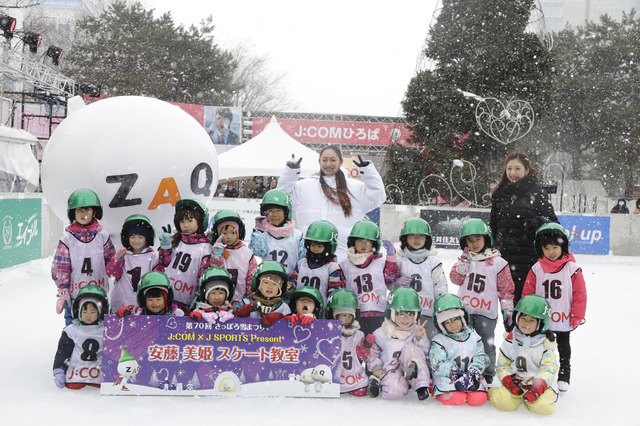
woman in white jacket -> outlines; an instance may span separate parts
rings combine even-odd
[[[285,168],[280,177],[277,187],[291,194],[293,207],[299,228],[304,234],[311,223],[317,220],[326,220],[334,224],[338,230],[338,247],[336,253],[338,262],[346,258],[347,244],[347,239],[354,224],[365,218],[366,213],[380,206],[386,199],[386,195],[383,182],[373,163],[369,161],[364,161],[359,156],[359,162],[353,162],[359,169],[362,182],[352,179],[347,179],[340,168],[343,162],[342,154],[338,145],[330,145],[321,150],[319,160],[320,172],[305,179],[299,181],[301,159],[288,161]]]

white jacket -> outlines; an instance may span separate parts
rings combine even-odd
[[[338,230],[338,248],[336,253],[338,262],[346,259],[347,239],[354,224],[358,221],[365,219],[365,214],[383,204],[386,199],[386,194],[383,181],[372,162],[359,170],[362,182],[347,177],[346,181],[350,194],[352,206],[352,216],[345,217],[340,205],[332,203],[323,193],[319,181],[319,172],[303,180],[299,180],[300,169],[292,169],[285,167],[279,179],[277,188],[285,191],[290,194],[299,229],[305,234],[308,227],[312,222],[319,220],[326,220],[334,224]],[[335,176],[325,176],[325,182],[330,186],[335,188]]]

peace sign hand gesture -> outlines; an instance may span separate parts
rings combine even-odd
[[[426,333],[426,331],[425,327],[428,321],[426,318],[423,322],[418,321],[417,327],[415,333],[417,340],[420,340]]]

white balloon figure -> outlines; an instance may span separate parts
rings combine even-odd
[[[332,380],[332,373],[330,367],[326,365],[323,364],[316,366],[313,370],[311,374],[312,379],[315,381],[315,389],[316,393],[320,393],[322,389],[322,385],[325,383],[330,383]]]
[[[218,160],[211,140],[201,124],[177,106],[156,99],[133,96],[125,96],[104,99],[74,111],[56,128],[46,146],[42,163],[42,183],[46,200],[59,218],[66,222],[67,197],[76,189],[87,188],[97,193],[103,206],[102,226],[110,233],[115,244],[119,244],[119,233],[125,219],[132,214],[143,214],[150,218],[158,235],[162,225],[173,223],[174,205],[180,199],[197,199],[206,204],[212,197],[218,182]]]
[[[315,382],[312,376],[313,368],[308,368],[303,371],[300,376],[300,382],[301,382],[305,385],[304,388],[305,392],[309,392],[310,390],[310,385],[315,383]]]
[[[120,376],[113,386],[120,386],[121,391],[129,391],[126,385],[130,378],[138,374],[140,367],[135,358],[130,355],[124,348],[124,346],[120,346],[121,352],[121,356],[118,365],[117,370]]]

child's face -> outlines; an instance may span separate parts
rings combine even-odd
[[[99,316],[99,312],[97,308],[91,303],[85,303],[81,310],[80,318],[83,323],[88,325],[92,324],[97,321]]]
[[[238,232],[235,227],[227,225],[221,231],[222,243],[229,246],[234,245],[238,240]]]
[[[358,253],[368,253],[372,252],[373,248],[373,243],[371,240],[363,239],[356,239],[355,242],[355,252]]]
[[[260,280],[259,290],[261,294],[265,297],[269,298],[276,297],[280,294],[280,289],[282,288],[283,282],[282,278],[274,274],[268,273],[261,275]]]
[[[517,182],[523,178],[528,175],[529,171],[525,167],[521,161],[517,159],[513,159],[506,163],[506,174],[509,181],[513,183]]]
[[[461,319],[461,317],[454,317],[456,318],[451,318],[443,322],[443,325],[445,329],[448,333],[455,334],[460,332],[463,328],[463,323]]]
[[[75,221],[81,225],[87,225],[91,223],[94,217],[94,211],[92,207],[80,207],[75,209]]]
[[[147,310],[154,314],[160,314],[165,312],[166,307],[164,297],[161,296],[157,297],[149,297],[149,295],[146,299],[146,306]]]
[[[352,314],[346,313],[342,313],[335,316],[336,319],[342,322],[342,327],[346,327],[350,326],[353,321],[354,317]]]
[[[560,245],[552,244],[547,244],[542,247],[542,249],[544,257],[553,262],[554,261],[558,260],[562,255],[562,248]]]
[[[180,221],[180,228],[181,233],[189,234],[193,234],[197,232],[198,228],[198,221],[194,218],[188,218],[186,217]]]
[[[471,235],[466,237],[467,245],[470,251],[475,252],[473,253],[478,253],[484,248],[485,244],[485,240],[483,235]]]
[[[416,313],[411,311],[397,311],[395,318],[395,322],[398,327],[402,329],[408,329],[414,324],[415,320]]]
[[[311,252],[315,254],[319,254],[323,253],[325,248],[323,243],[314,241],[310,241],[309,248]]]
[[[267,219],[270,224],[274,226],[278,226],[285,222],[285,213],[283,209],[279,208],[272,207],[268,209],[267,208],[266,214],[267,212]]]
[[[133,235],[129,237],[129,244],[131,248],[134,253],[140,253],[142,250],[146,245],[146,239],[144,236],[140,235]]]
[[[315,304],[314,300],[308,297],[299,297],[296,302],[296,313],[303,314],[313,314],[315,308]]]
[[[535,318],[523,313],[518,316],[517,326],[520,332],[525,335],[528,335],[532,333],[537,329],[538,323],[538,319]]]
[[[207,297],[207,301],[211,306],[218,307],[222,305],[225,301],[227,296],[227,292],[225,290],[221,289],[214,289],[209,292],[209,293]]]
[[[407,244],[411,249],[416,250],[423,248],[426,242],[426,236],[423,234],[409,234],[406,239],[407,243]]]

